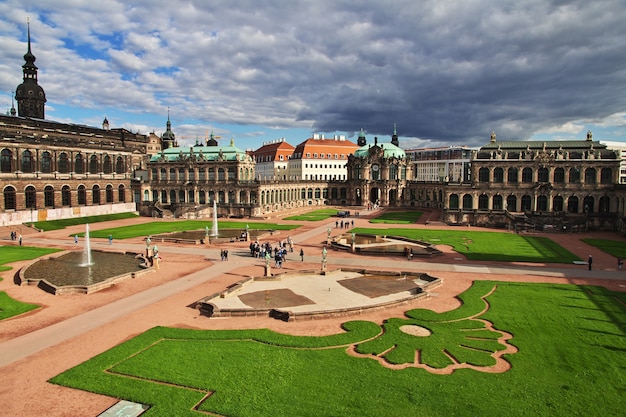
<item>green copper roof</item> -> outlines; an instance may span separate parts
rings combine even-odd
[[[175,162],[193,159],[200,161],[202,160],[209,161],[244,161],[249,157],[246,152],[238,148],[231,144],[231,146],[211,146],[175,147],[166,149],[152,156],[149,162],[160,162],[164,161],[171,162]]]
[[[384,158],[389,158],[393,157],[400,158],[404,158],[406,155],[405,151],[398,147],[390,143],[379,143],[375,144],[369,144],[362,147],[355,151],[354,156],[357,157],[368,157],[373,147],[377,147],[382,149]]]

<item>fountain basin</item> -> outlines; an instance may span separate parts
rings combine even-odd
[[[356,315],[409,303],[416,299],[427,296],[429,290],[442,284],[442,279],[423,273],[408,271],[399,272],[371,270],[355,268],[340,268],[321,275],[319,270],[306,270],[286,272],[269,277],[248,277],[231,285],[222,291],[203,298],[195,304],[203,316],[214,317],[243,317],[266,316],[285,321],[309,320]]]
[[[354,237],[354,252],[358,254],[369,255],[395,255],[406,256],[406,250],[411,249],[414,257],[429,257],[443,254],[435,246],[429,243],[400,236],[383,236],[357,233]],[[332,240],[331,245],[332,249],[352,251],[352,233],[346,233],[338,236]]]
[[[193,244],[202,244],[207,237],[205,229],[193,230],[159,234],[150,236],[153,242],[161,242]],[[245,229],[221,229],[216,236],[209,236],[209,241],[222,243],[225,242],[234,242],[242,239],[242,233],[245,233]],[[273,233],[268,230],[249,229],[248,231],[250,235],[250,240],[261,239],[266,235]]]
[[[93,266],[81,266],[83,253],[74,251],[67,251],[58,253],[33,261],[18,272],[18,285],[35,285],[46,291],[57,295],[75,293],[93,293],[112,286],[120,282],[154,270],[148,266],[143,255],[127,252],[114,252],[92,251]]]

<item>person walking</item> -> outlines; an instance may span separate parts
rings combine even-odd
[[[301,248],[300,252],[301,262],[303,262],[304,258],[304,252],[302,248]]]
[[[618,258],[617,263],[618,270],[622,270],[623,264],[623,260],[622,258]]]
[[[589,255],[588,260],[588,270],[591,271],[592,269],[592,261],[593,263],[592,255]]]
[[[74,243],[77,244],[78,244],[78,236],[76,235],[74,235]]]
[[[22,246],[23,240],[23,238],[21,234],[18,234],[19,247],[20,246]]]
[[[112,245],[113,237],[111,234],[108,236],[109,245]]]

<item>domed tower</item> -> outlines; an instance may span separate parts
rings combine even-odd
[[[396,124],[394,123],[393,135],[391,140],[391,144],[395,145],[395,146],[399,147],[399,141],[397,133]]]
[[[361,147],[366,145],[366,137],[363,128],[361,128],[360,132],[357,139],[357,144],[360,148]]]
[[[15,97],[18,107],[18,115],[21,117],[44,119],[45,113],[44,109],[46,100],[45,94],[43,88],[38,85],[37,78],[38,67],[34,64],[36,59],[31,50],[30,27],[28,22],[28,48],[27,52],[24,56],[25,64],[22,66],[23,70],[23,83],[17,87]]]
[[[212,130],[210,136],[208,140],[206,140],[206,146],[218,146],[218,142]]]
[[[172,147],[172,148],[176,146],[175,134],[173,133],[171,129],[171,125],[169,113],[169,109],[168,112],[168,118],[166,124],[166,130],[162,135],[161,137],[162,141],[162,149],[164,150],[169,148]]]

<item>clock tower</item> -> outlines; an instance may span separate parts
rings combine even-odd
[[[24,56],[25,64],[22,66],[23,70],[23,83],[17,87],[15,97],[18,107],[18,115],[21,117],[44,119],[45,112],[44,110],[46,99],[44,91],[42,87],[38,85],[37,78],[38,67],[34,63],[36,59],[31,51],[30,30],[30,26],[28,22],[28,48],[27,52]]]

